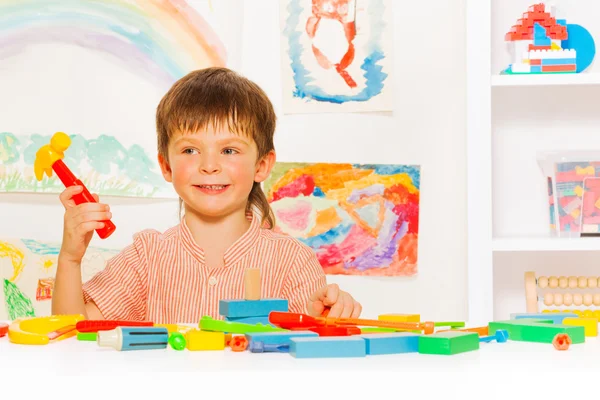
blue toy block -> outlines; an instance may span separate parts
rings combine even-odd
[[[537,46],[550,46],[551,44],[551,39],[547,36],[545,28],[540,25],[539,23],[535,23],[534,26],[534,45]]]
[[[267,317],[273,311],[288,312],[288,300],[282,299],[265,299],[255,300],[233,299],[228,300],[220,300],[219,305],[219,314],[228,318],[264,317]]]
[[[339,358],[362,357],[366,357],[366,342],[361,336],[333,337],[329,337],[301,337],[291,338],[290,347],[290,355],[296,358]]]
[[[407,332],[399,332],[397,333],[373,334],[365,334],[360,336],[366,341],[366,353],[369,355],[397,354],[404,353],[418,352],[418,342],[419,334]]]
[[[479,338],[480,343],[487,343],[491,342],[495,340],[498,343],[505,343],[508,341],[509,337],[508,331],[503,329],[498,329],[494,335],[487,336],[483,336]]]
[[[576,65],[576,59],[572,58],[568,58],[566,59],[542,59],[541,62],[542,65]]]
[[[548,320],[552,320],[553,324],[562,324],[565,318],[578,318],[577,314],[571,313],[565,313],[562,312],[558,313],[515,313],[511,314],[510,319],[535,319]]]
[[[268,325],[275,326],[269,322],[268,316],[263,316],[261,317],[226,317],[225,320],[227,321],[243,323],[250,324],[254,325],[259,323],[264,325]]]
[[[299,337],[316,337],[320,336],[316,333],[311,331],[286,331],[284,332],[262,332],[248,333],[245,335],[249,343],[253,341],[260,341],[268,345],[289,344],[292,338]]]
[[[541,65],[536,65],[538,66],[531,66],[530,68],[530,72],[533,73],[540,73],[542,72],[542,68]]]

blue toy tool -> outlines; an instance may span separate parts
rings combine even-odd
[[[483,336],[479,338],[480,343],[481,342],[491,342],[495,340],[499,343],[504,343],[508,341],[508,331],[503,329],[498,329],[500,330],[497,330],[495,335],[487,336]]]
[[[97,341],[98,345],[102,347],[111,347],[117,350],[123,351],[130,350],[161,349],[166,349],[168,342],[168,330],[164,327],[122,327],[120,326],[112,330],[98,332]]]
[[[269,352],[273,352],[288,353],[290,348],[289,343],[275,344],[266,344],[261,341],[251,341],[248,348],[250,352],[255,353]]]

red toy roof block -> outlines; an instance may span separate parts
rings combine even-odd
[[[534,36],[534,24],[538,23],[545,28],[547,36],[554,40],[567,40],[567,27],[556,23],[556,19],[549,13],[545,12],[545,5],[542,3],[529,7],[528,11],[523,14],[523,18],[519,19],[517,22],[505,36],[505,41],[528,40],[533,40]]]

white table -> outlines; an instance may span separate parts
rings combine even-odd
[[[507,399],[543,398],[550,399],[582,394],[580,399],[595,398],[598,392],[597,378],[600,373],[600,338],[587,338],[585,344],[574,345],[567,351],[556,351],[551,344],[517,342],[499,343],[482,343],[480,350],[452,356],[420,355],[415,353],[346,359],[297,359],[286,353],[272,353],[254,354],[249,352],[205,351],[146,350],[121,352],[108,348],[99,348],[95,342],[78,341],[75,337],[43,346],[13,345],[6,336],[0,339],[0,388],[7,387],[3,384],[23,376],[24,372],[35,378],[26,380],[31,384],[39,379],[60,379],[63,383],[69,375],[71,384],[121,382],[129,385],[118,393],[145,388],[155,394],[162,390],[172,400],[174,391],[188,389],[183,393],[200,393],[208,388],[217,390],[240,391],[243,397],[254,390],[263,398],[323,398],[327,390],[349,399],[367,399],[369,395],[387,388],[380,395],[392,395],[389,399],[399,399],[410,393],[423,400],[423,393],[442,395],[446,398]],[[368,377],[384,381],[379,383],[366,382]],[[275,397],[264,397],[269,393],[277,393]],[[141,376],[147,383],[140,385]]]

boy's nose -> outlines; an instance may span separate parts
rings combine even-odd
[[[220,168],[218,162],[215,160],[208,158],[204,160],[203,160],[200,166],[201,172],[205,173],[206,174],[213,174],[219,172]]]

